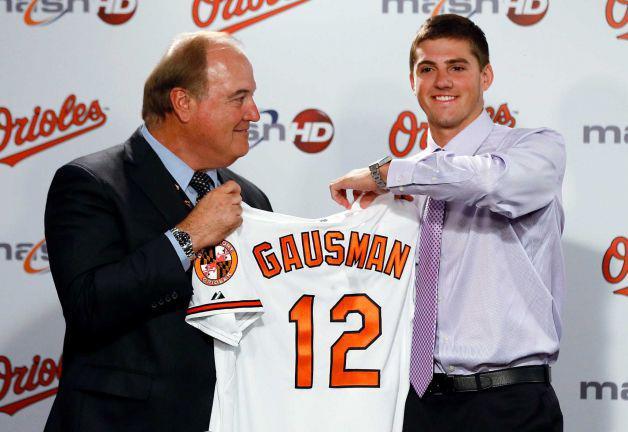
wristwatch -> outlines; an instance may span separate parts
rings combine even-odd
[[[193,248],[191,237],[188,233],[174,226],[170,231],[181,247],[184,253],[189,259],[194,259],[195,255]]]
[[[384,165],[388,163],[392,160],[392,156],[387,156],[369,165],[369,168],[371,175],[377,186],[381,189],[387,190],[386,184],[381,177],[380,168]]]

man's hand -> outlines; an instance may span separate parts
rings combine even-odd
[[[387,190],[379,189],[372,177],[369,168],[361,168],[350,171],[347,175],[335,180],[330,184],[330,191],[332,199],[345,208],[349,209],[352,206],[347,197],[347,190],[352,189],[354,201],[361,197],[360,204],[361,208],[367,208],[373,201],[378,196],[387,192]],[[388,163],[380,167],[380,174],[383,181],[387,182],[387,175],[390,164]],[[408,195],[400,195],[395,198],[413,201],[412,197]]]
[[[194,251],[195,252],[206,247],[215,245],[224,239],[242,224],[241,189],[237,183],[230,180],[206,194],[197,204],[191,212],[177,227],[190,235]]]
[[[347,190],[351,189],[353,192],[354,200],[364,193],[367,192],[374,193],[378,191],[382,193],[386,191],[379,191],[377,186],[370,173],[369,168],[359,168],[351,171],[342,177],[333,181],[329,186],[332,199],[345,208],[349,209],[352,206],[347,197]]]

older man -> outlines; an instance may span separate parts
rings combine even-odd
[[[58,169],[50,188],[46,209],[45,224],[51,269],[66,321],[66,331],[63,353],[64,367],[57,396],[45,430],[66,432],[157,431],[195,432],[208,430],[215,379],[212,339],[185,323],[185,312],[193,290],[188,269],[197,250],[217,244],[241,224],[241,200],[254,207],[271,210],[269,201],[259,188],[226,168],[248,152],[248,125],[260,118],[253,97],[256,86],[251,65],[242,50],[227,34],[202,32],[179,36],[145,82],[142,114],[145,122],[125,143],[76,160]]]

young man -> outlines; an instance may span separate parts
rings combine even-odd
[[[355,170],[330,184],[332,199],[348,207],[347,190],[365,194],[362,203],[366,206],[375,195],[387,192],[415,197],[423,210],[417,256],[417,273],[410,376],[411,388],[406,405],[404,431],[484,431],[562,431],[562,414],[550,381],[549,365],[557,359],[561,329],[561,308],[565,279],[560,239],[564,221],[560,195],[565,166],[565,150],[562,136],[548,129],[512,129],[494,124],[484,109],[483,93],[491,86],[493,76],[485,34],[471,20],[455,15],[442,15],[427,19],[412,43],[410,57],[410,85],[429,122],[428,148],[415,157],[404,160],[383,159],[366,168]]]
[[[223,33],[199,32],[180,36],[145,82],[142,114],[145,122],[125,143],[71,162],[58,170],[50,187],[45,216],[45,229],[52,273],[66,320],[63,370],[58,393],[44,431],[57,432],[206,431],[209,425],[215,379],[213,340],[185,323],[185,317],[192,290],[189,267],[196,251],[218,243],[242,223],[241,200],[256,208],[271,210],[269,200],[256,186],[225,168],[248,152],[248,126],[260,118],[253,97],[255,85],[251,64],[233,39]]]

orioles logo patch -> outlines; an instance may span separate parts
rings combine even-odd
[[[238,257],[235,249],[228,241],[224,240],[218,245],[203,249],[200,256],[195,261],[194,267],[197,276],[205,285],[214,286],[222,284],[229,280],[235,272],[238,264]]]

